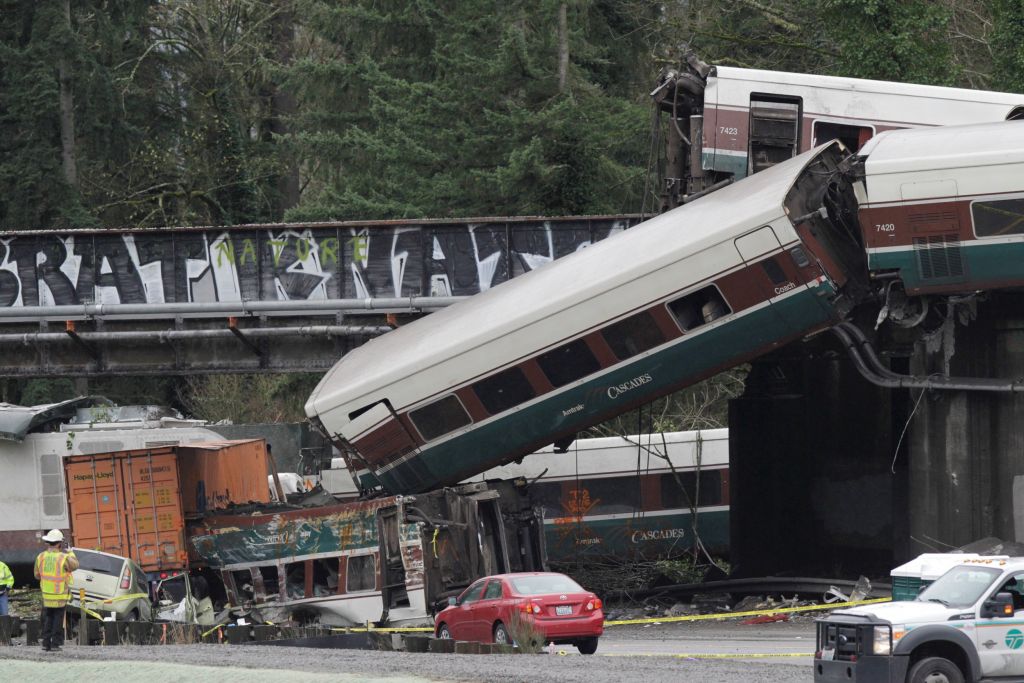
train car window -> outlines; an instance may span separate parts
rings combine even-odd
[[[545,518],[563,517],[567,514],[562,499],[562,485],[558,482],[535,482],[529,486],[528,491],[530,500],[533,505],[539,505],[545,507]]]
[[[789,281],[782,269],[774,258],[769,258],[762,262],[762,266],[772,283],[776,285],[780,285]]]
[[[726,315],[730,314],[731,310],[724,298],[715,286],[709,286],[668,303],[668,307],[683,331],[688,331]]]
[[[816,120],[813,125],[812,138],[812,146],[821,145],[832,140],[839,140],[850,152],[857,152],[874,134],[874,128],[870,126],[857,126]]]
[[[535,393],[520,368],[513,367],[477,382],[472,388],[489,414],[494,415],[500,413],[535,397]]]
[[[375,558],[373,554],[367,555],[351,556],[348,558],[347,575],[347,592],[371,591],[376,588]]]
[[[577,490],[574,514],[581,515],[630,513],[640,508],[640,491],[639,478],[631,476],[587,479],[580,482]]]
[[[423,407],[410,412],[409,416],[422,436],[427,442],[471,423],[471,419],[459,400],[455,395],[449,395]]]
[[[600,369],[600,365],[583,339],[578,339],[540,355],[537,360],[542,370],[554,387],[560,387],[593,373]]]
[[[644,352],[665,342],[665,338],[651,314],[646,312],[642,312],[608,326],[600,332],[617,358],[621,361]]]
[[[1024,197],[1004,200],[976,201],[970,206],[976,234],[979,237],[994,237],[1013,234],[1024,234]]]
[[[810,265],[810,261],[806,253],[802,247],[798,246],[792,248],[789,252],[795,264],[801,269]]]
[[[678,509],[691,507],[695,500],[697,493],[695,486],[697,481],[696,474],[691,471],[674,474],[664,474],[660,476],[661,501],[663,509]],[[719,505],[722,501],[721,480],[721,470],[701,470],[700,475],[700,495],[699,506]]]
[[[285,585],[286,597],[289,599],[297,599],[307,597],[305,594],[305,561],[300,561],[285,565]]]

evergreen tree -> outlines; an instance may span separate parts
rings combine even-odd
[[[993,0],[993,26],[992,45],[995,65],[993,83],[993,87],[1012,92],[1024,93],[1024,5],[1018,0]]]

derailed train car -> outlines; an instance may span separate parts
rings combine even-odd
[[[381,486],[389,492],[417,492],[450,484],[494,466],[517,459],[549,443],[572,439],[577,431],[839,321],[867,285],[865,258],[857,229],[853,189],[840,170],[845,157],[840,143],[830,143],[451,307],[393,331],[347,354],[323,379],[307,403],[306,412],[349,458],[363,487]]]
[[[296,618],[343,626],[370,621],[395,624],[419,622],[478,577],[490,574],[543,569],[545,564],[541,519],[525,496],[522,482],[474,483],[415,496],[396,496],[294,509],[239,510],[212,515],[189,524],[189,542],[199,564],[219,574],[231,604],[253,611],[259,619],[274,621]]]
[[[823,145],[459,304],[387,334],[348,354],[324,377],[305,407],[308,416],[346,455],[362,485],[394,492],[427,490],[516,459],[548,443],[572,439],[577,431],[840,321],[859,303],[886,298],[886,314],[913,324],[913,312],[923,306],[917,293],[965,294],[987,286],[1020,286],[1024,281],[1019,249],[1024,249],[1021,209],[1024,192],[1024,121],[882,133],[852,158],[837,141]],[[909,296],[892,298],[904,285]]]
[[[1024,95],[968,89],[709,65],[690,54],[676,67],[662,70],[652,96],[666,122],[664,210],[679,205],[688,197],[724,180],[738,180],[833,139],[839,139],[850,151],[856,152],[876,134],[889,130],[931,126],[960,125],[1024,117]]]

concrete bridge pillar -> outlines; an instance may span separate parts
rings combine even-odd
[[[926,392],[911,423],[909,511],[912,551],[921,552],[959,546],[990,535],[1009,541],[1017,540],[1018,533],[1015,521],[1014,484],[1017,477],[1024,494],[1024,395],[980,392]],[[948,357],[949,374],[966,377],[1024,378],[1024,296],[1017,294],[994,295],[977,306],[977,318],[944,334],[943,345],[918,343],[911,366],[918,373],[941,372]],[[913,392],[912,400],[916,402],[920,394]]]

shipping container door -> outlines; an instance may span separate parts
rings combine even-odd
[[[83,548],[100,550],[125,557],[129,553],[127,532],[124,515],[124,501],[120,489],[119,468],[115,468],[115,460],[109,456],[94,456],[87,458],[76,458],[65,463],[65,474],[67,481],[70,521],[75,545]]]
[[[147,571],[182,568],[187,560],[180,488],[177,467],[177,455],[172,452],[137,452],[128,454],[121,462],[127,511],[130,520],[132,557]]]

